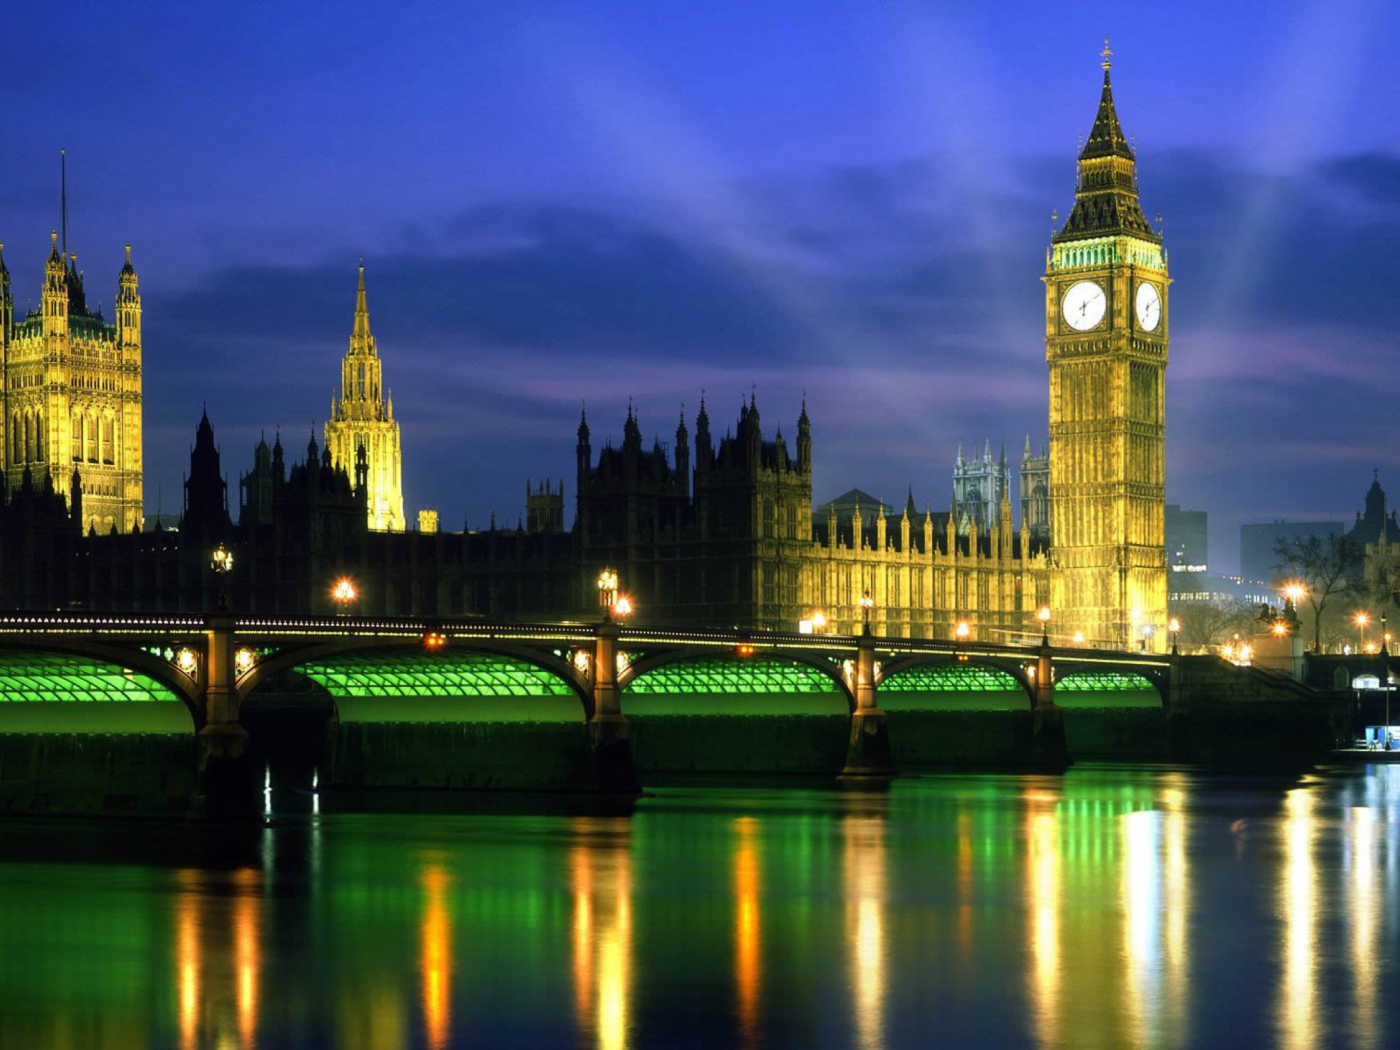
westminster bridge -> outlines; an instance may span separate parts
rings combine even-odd
[[[1212,738],[1304,717],[1312,737],[1344,735],[1335,699],[1258,668],[1236,667],[1217,658],[993,643],[719,629],[697,630],[604,622],[492,623],[474,620],[19,613],[0,616],[0,782],[45,779],[39,768],[56,746],[15,750],[15,740],[156,735],[194,740],[201,768],[235,765],[259,736],[276,737],[287,712],[319,711],[331,741],[325,761],[331,784],[633,789],[638,771],[831,773],[854,779],[887,777],[903,766],[1011,762],[1061,769],[1072,757],[1184,757],[1182,726],[1229,716]]]

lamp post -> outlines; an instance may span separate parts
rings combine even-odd
[[[1386,630],[1387,616],[1383,611],[1380,619],[1382,642],[1380,651],[1381,663],[1379,679],[1385,698],[1385,740],[1388,749],[1389,741],[1390,703],[1390,685],[1388,644],[1389,636]]]
[[[604,622],[611,621],[613,608],[617,600],[618,585],[619,581],[617,572],[610,568],[604,568],[600,573],[597,579],[597,584],[600,605],[603,610]]]
[[[1042,638],[1041,643],[1042,647],[1048,647],[1048,624],[1051,617],[1050,607],[1046,606],[1040,609],[1037,616],[1041,623],[1042,627]]]
[[[219,605],[220,611],[227,611],[226,588],[226,578],[233,565],[233,553],[221,542],[214,551],[211,558],[211,568],[218,578],[219,584]]]
[[[1358,611],[1353,619],[1358,629],[1358,651],[1362,653],[1366,652],[1364,640],[1364,630],[1370,620],[1369,614],[1364,611]]]
[[[349,608],[357,601],[358,593],[355,584],[349,577],[340,577],[331,588],[331,598],[336,603],[338,616],[344,617],[349,615]]]
[[[1175,656],[1179,655],[1177,644],[1177,636],[1180,631],[1180,623],[1177,618],[1173,617],[1169,621],[1168,625],[1171,647],[1171,655]]]
[[[874,605],[874,601],[869,592],[865,591],[860,600],[860,604],[862,612],[863,626],[863,633],[868,636],[871,632],[870,622],[871,620],[871,611]]]

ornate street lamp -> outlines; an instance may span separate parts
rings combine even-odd
[[[1366,651],[1364,640],[1364,629],[1370,621],[1369,614],[1364,611],[1358,611],[1353,619],[1358,629],[1358,648],[1361,653]]]
[[[620,618],[625,618],[631,615],[634,611],[634,607],[630,597],[624,594],[618,596],[611,608],[612,613]]]
[[[874,601],[869,592],[865,591],[860,600],[860,606],[862,611],[863,627],[863,633],[868,636],[871,632],[870,624],[871,618],[871,612],[874,605]]]
[[[1180,621],[1173,616],[1169,621],[1168,627],[1170,636],[1171,648],[1171,654],[1174,656],[1178,655],[1177,640],[1177,636],[1180,631]]]
[[[1048,624],[1051,618],[1051,613],[1049,607],[1045,606],[1040,609],[1037,616],[1041,623],[1042,627],[1042,638],[1041,645],[1048,648],[1049,644],[1048,639]]]
[[[211,568],[219,580],[219,607],[221,611],[227,611],[226,590],[226,577],[232,569],[234,560],[232,552],[221,542],[214,551],[211,558]]]
[[[357,589],[352,579],[348,577],[340,577],[333,586],[330,593],[332,600],[336,603],[338,615],[343,617],[348,616],[350,607],[357,601],[358,595]]]
[[[617,598],[619,580],[617,572],[610,568],[604,568],[600,573],[596,581],[599,595],[599,603],[602,608],[605,622],[610,620]]]

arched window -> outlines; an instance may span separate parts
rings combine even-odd
[[[21,435],[19,414],[16,412],[12,418],[11,437],[9,448],[9,464],[16,465],[23,462],[23,445]]]
[[[95,463],[99,461],[98,437],[97,420],[93,414],[89,413],[85,420],[85,435],[86,457],[88,462]]]
[[[102,462],[109,465],[114,464],[115,460],[115,419],[109,415],[102,420],[101,446],[102,452]]]
[[[42,462],[44,457],[43,417],[41,413],[36,413],[35,418],[35,435],[33,449],[33,458],[35,462]]]
[[[70,427],[70,439],[71,457],[74,462],[80,461],[82,457],[83,439],[82,429],[83,421],[81,413],[76,410],[72,413]]]
[[[364,363],[358,366],[357,389],[357,398],[361,400],[365,399],[365,388],[366,372]]]

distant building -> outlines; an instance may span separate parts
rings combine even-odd
[[[1029,435],[1027,435],[1022,457],[1020,493],[1022,521],[1032,541],[1043,546],[1050,543],[1050,500],[1049,496],[1050,468],[1048,450],[1043,443],[1038,455],[1033,453]]]
[[[1274,550],[1276,542],[1283,539],[1305,539],[1314,536],[1324,539],[1329,536],[1341,536],[1345,531],[1343,523],[1338,521],[1310,522],[1287,522],[1280,520],[1271,523],[1244,524],[1240,530],[1240,576],[1246,580],[1271,584],[1278,574],[1277,565],[1279,560]]]
[[[1207,512],[1203,511],[1183,510],[1180,505],[1167,504],[1165,508],[1165,536],[1169,571],[1175,573],[1204,573],[1208,571],[1207,559],[1208,543]]]
[[[1277,591],[1268,584],[1247,580],[1242,577],[1203,572],[1197,573],[1169,572],[1169,602],[1174,606],[1195,603],[1214,603],[1241,602],[1253,605],[1281,605],[1282,599]]]
[[[989,439],[979,460],[974,451],[973,457],[964,459],[963,447],[959,445],[953,471],[954,500],[953,507],[958,535],[966,536],[978,530],[1000,528],[999,513],[1004,498],[1010,494],[1010,471],[1003,443],[998,459],[992,459]]]

